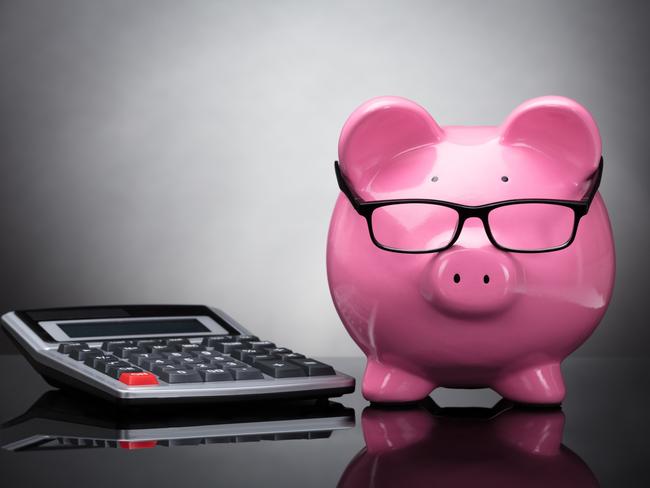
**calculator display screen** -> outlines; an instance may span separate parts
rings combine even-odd
[[[209,332],[211,331],[200,321],[194,318],[183,318],[177,319],[169,318],[171,319],[147,320],[120,320],[110,321],[106,320],[98,321],[81,321],[61,322],[57,323],[58,327],[70,338],[93,337],[128,336],[135,335],[155,335],[162,334],[167,335]]]

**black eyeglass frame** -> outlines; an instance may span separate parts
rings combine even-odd
[[[476,206],[465,205],[447,201],[430,199],[395,199],[372,201],[363,201],[350,185],[340,169],[339,162],[335,160],[335,171],[338,184],[341,191],[347,198],[357,213],[366,219],[371,240],[379,248],[387,251],[408,254],[423,254],[443,251],[453,246],[460,236],[465,221],[475,216],[481,220],[488,238],[492,245],[503,251],[521,253],[541,253],[561,250],[571,245],[575,238],[580,220],[587,213],[600,185],[602,177],[604,162],[602,155],[598,167],[591,178],[591,183],[581,200],[543,199],[538,198],[505,200]],[[372,214],[376,209],[386,206],[406,203],[417,204],[433,204],[450,208],[458,212],[458,222],[453,236],[448,244],[442,247],[429,250],[419,250],[411,251],[388,247],[380,243],[375,237],[372,225]],[[488,219],[489,212],[496,208],[511,205],[528,203],[533,204],[550,204],[568,207],[574,211],[574,222],[570,238],[564,243],[555,247],[531,250],[514,249],[500,245],[494,237],[491,231]]]

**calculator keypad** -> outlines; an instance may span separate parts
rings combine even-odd
[[[171,384],[257,380],[268,378],[281,378],[335,375],[333,367],[268,341],[264,341],[253,335],[222,335],[204,337],[201,343],[192,342],[186,338],[151,339],[134,341],[126,340],[104,341],[100,347],[91,347],[85,342],[63,343],[59,345],[58,352],[129,385],[138,386],[162,382]]]

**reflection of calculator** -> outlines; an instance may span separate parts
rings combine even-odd
[[[126,411],[117,410],[105,402],[86,398],[77,398],[75,394],[61,391],[49,391],[42,396],[26,413],[4,424],[0,432],[0,448],[13,451],[52,450],[90,448],[108,448],[139,449],[160,446],[167,447],[229,443],[302,439],[319,439],[331,437],[333,431],[354,427],[354,410],[333,402],[294,402],[277,406],[266,404],[263,408],[247,407],[240,404],[231,406],[223,405],[216,409],[209,405],[195,406],[191,409],[130,408]]]
[[[4,329],[35,368],[54,386],[69,386],[120,402],[137,403],[211,400],[216,401],[339,396],[354,390],[354,379],[336,371],[329,365],[277,344],[258,338],[222,311],[204,306],[167,305],[157,306],[137,305],[98,307],[67,308],[10,312],[2,316]]]

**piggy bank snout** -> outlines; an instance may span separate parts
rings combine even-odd
[[[453,315],[469,315],[497,313],[506,309],[513,301],[515,296],[514,291],[517,279],[516,269],[512,260],[507,254],[495,249],[453,249],[441,253],[434,258],[432,266],[425,277],[425,296],[439,311]]]

